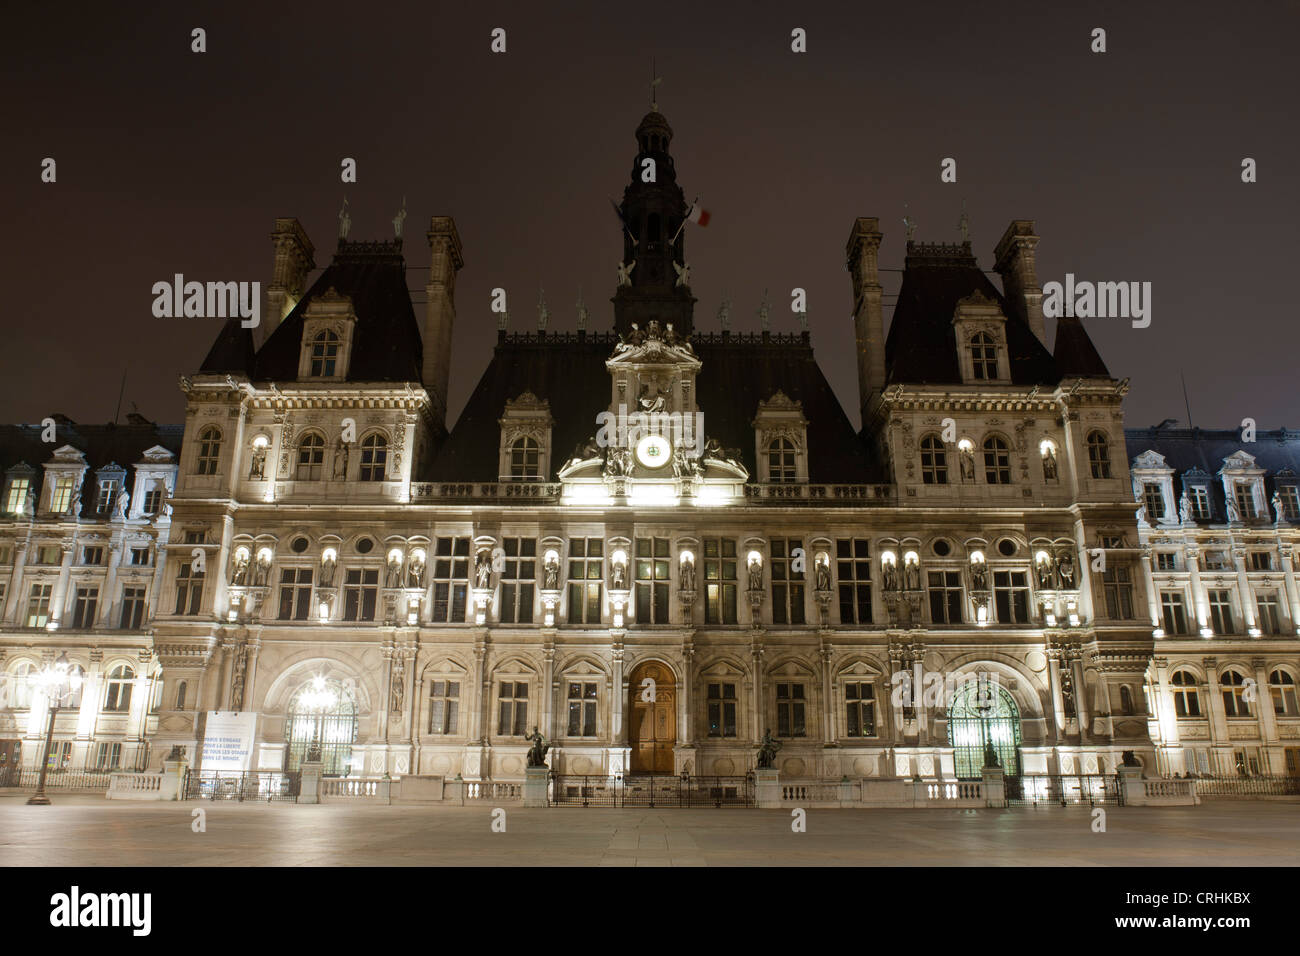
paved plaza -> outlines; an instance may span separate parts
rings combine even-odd
[[[1213,801],[1194,808],[1106,808],[1106,833],[1092,832],[1092,811],[1086,807],[997,810],[808,810],[806,832],[792,832],[790,811],[746,809],[527,809],[505,806],[505,832],[492,832],[493,807],[416,807],[257,805],[230,803],[125,804],[88,796],[56,796],[54,807],[27,807],[22,796],[0,797],[0,865],[241,866],[455,865],[678,866],[854,865],[1265,866],[1295,865],[1300,857],[1300,801]],[[193,809],[205,810],[206,833],[192,832]]]

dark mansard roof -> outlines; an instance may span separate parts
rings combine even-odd
[[[886,342],[886,377],[888,383],[962,385],[953,317],[959,301],[977,292],[998,304],[1007,319],[1005,329],[1010,362],[1010,375],[1013,385],[1055,385],[1064,377],[1111,377],[1082,325],[1076,320],[1058,324],[1055,356],[1043,345],[979,266],[967,242],[951,245],[908,242],[903,279]]]
[[[1125,435],[1128,456],[1131,461],[1147,451],[1154,451],[1163,456],[1168,466],[1174,469],[1174,495],[1181,496],[1185,479],[1210,479],[1210,495],[1215,515],[1225,515],[1224,490],[1218,474],[1227,458],[1241,450],[1255,458],[1256,466],[1265,470],[1265,497],[1270,499],[1280,476],[1284,482],[1295,483],[1300,473],[1300,430],[1283,429],[1257,432],[1255,442],[1242,442],[1240,429],[1152,428],[1126,428]]]
[[[399,240],[390,242],[341,242],[332,263],[323,271],[285,319],[254,354],[252,332],[231,319],[222,330],[199,371],[206,373],[241,373],[256,381],[296,381],[298,374],[304,318],[312,299],[332,289],[350,298],[357,318],[346,381],[367,382],[421,382],[423,366],[423,351],[420,327],[415,315],[406,282],[406,269]]]
[[[94,474],[99,468],[112,464],[120,465],[126,472],[126,488],[131,489],[134,479],[134,465],[142,460],[147,449],[156,446],[166,448],[179,458],[184,425],[156,425],[134,415],[136,422],[123,425],[81,425],[64,420],[56,425],[56,441],[52,443],[41,442],[42,427],[38,425],[0,425],[0,470],[5,472],[24,462],[34,470],[33,487],[38,489],[45,478],[43,464],[51,460],[55,450],[69,444],[83,453],[87,465],[86,488],[93,488]],[[90,517],[94,514],[95,497],[94,493],[82,493],[83,516]]]
[[[779,391],[801,404],[807,421],[809,479],[815,483],[867,483],[887,480],[883,466],[871,458],[813,357],[813,349],[798,336],[725,335],[697,335],[692,342],[702,366],[696,381],[697,403],[704,416],[704,434],[740,451],[744,466],[757,478],[753,422],[760,403]],[[507,401],[527,391],[549,402],[553,420],[551,478],[577,445],[597,433],[596,415],[609,407],[611,378],[605,364],[618,340],[610,334],[560,336],[513,335],[505,337],[424,479],[436,481],[494,481],[498,478],[499,422]]]

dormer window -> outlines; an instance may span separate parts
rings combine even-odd
[[[1233,488],[1235,502],[1239,514],[1244,519],[1252,519],[1257,517],[1253,493],[1253,482],[1236,481]]]
[[[75,483],[75,477],[71,475],[59,475],[54,478],[50,499],[49,512],[56,514],[61,514],[67,512],[71,504]]]
[[[1164,497],[1163,490],[1160,483],[1152,481],[1142,483],[1142,501],[1146,511],[1146,515],[1149,522],[1157,521],[1165,516]]]
[[[122,485],[120,478],[101,478],[96,504],[96,515],[103,517],[111,516]]]
[[[527,436],[521,436],[512,443],[510,450],[510,478],[540,478],[540,445],[535,439]]]
[[[323,330],[313,338],[311,350],[311,366],[310,373],[311,377],[334,377],[340,345],[339,337],[329,330]]]
[[[1300,520],[1300,488],[1295,484],[1283,484],[1279,482],[1276,489],[1282,504],[1284,518],[1289,521],[1295,521]]]
[[[1091,477],[1101,479],[1107,479],[1112,477],[1108,437],[1104,433],[1098,430],[1094,430],[1087,435],[1087,446]]]
[[[971,355],[973,378],[977,380],[994,380],[998,378],[998,365],[996,345],[992,337],[986,332],[980,332],[972,336],[969,342],[969,347]]]
[[[768,444],[767,456],[768,481],[774,483],[784,483],[793,482],[797,479],[796,456],[796,449],[794,445],[789,439],[782,437],[774,440]]]
[[[1223,466],[1219,473],[1222,480],[1227,506],[1227,517],[1230,522],[1255,520],[1263,514],[1267,503],[1264,494],[1264,469],[1258,466],[1256,459],[1246,451],[1238,451],[1224,460]]]
[[[1193,518],[1197,520],[1209,520],[1212,514],[1208,487],[1204,485],[1196,485],[1188,488],[1192,514]]]
[[[19,515],[25,512],[27,500],[32,485],[31,470],[29,466],[24,473],[10,472],[4,498],[4,510],[5,514]]]
[[[295,477],[298,481],[317,481],[322,479],[325,445],[324,437],[318,433],[309,433],[300,441],[297,466]]]
[[[196,464],[196,475],[213,475],[217,474],[222,438],[221,430],[216,425],[211,425],[204,428],[199,434]]]
[[[387,452],[387,440],[382,434],[374,433],[365,437],[361,443],[360,471],[359,476],[361,481],[384,481],[385,475]]]
[[[165,486],[161,480],[154,480],[146,492],[142,508],[142,514],[149,515],[157,515],[161,509],[165,492]]]

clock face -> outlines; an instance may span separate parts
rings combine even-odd
[[[670,463],[672,451],[672,443],[666,438],[659,435],[647,435],[638,442],[635,451],[636,458],[644,467],[656,469]]]

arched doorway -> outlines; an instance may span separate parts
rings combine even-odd
[[[645,662],[633,669],[629,678],[628,736],[630,751],[630,771],[636,773],[674,773],[674,747],[676,743],[675,695],[675,679],[671,670],[664,665],[654,662]]]
[[[314,744],[319,747],[323,775],[345,774],[350,770],[353,744],[356,740],[358,727],[355,699],[350,688],[337,680],[316,677],[303,684],[295,693],[289,705],[286,729],[288,748],[285,770],[298,771]]]
[[[958,779],[979,779],[985,762],[986,746],[991,743],[1006,777],[1018,777],[1021,772],[1020,752],[1021,730],[1018,709],[1009,692],[996,682],[981,678],[960,683],[948,712],[948,727],[949,741],[954,750],[954,769]]]

